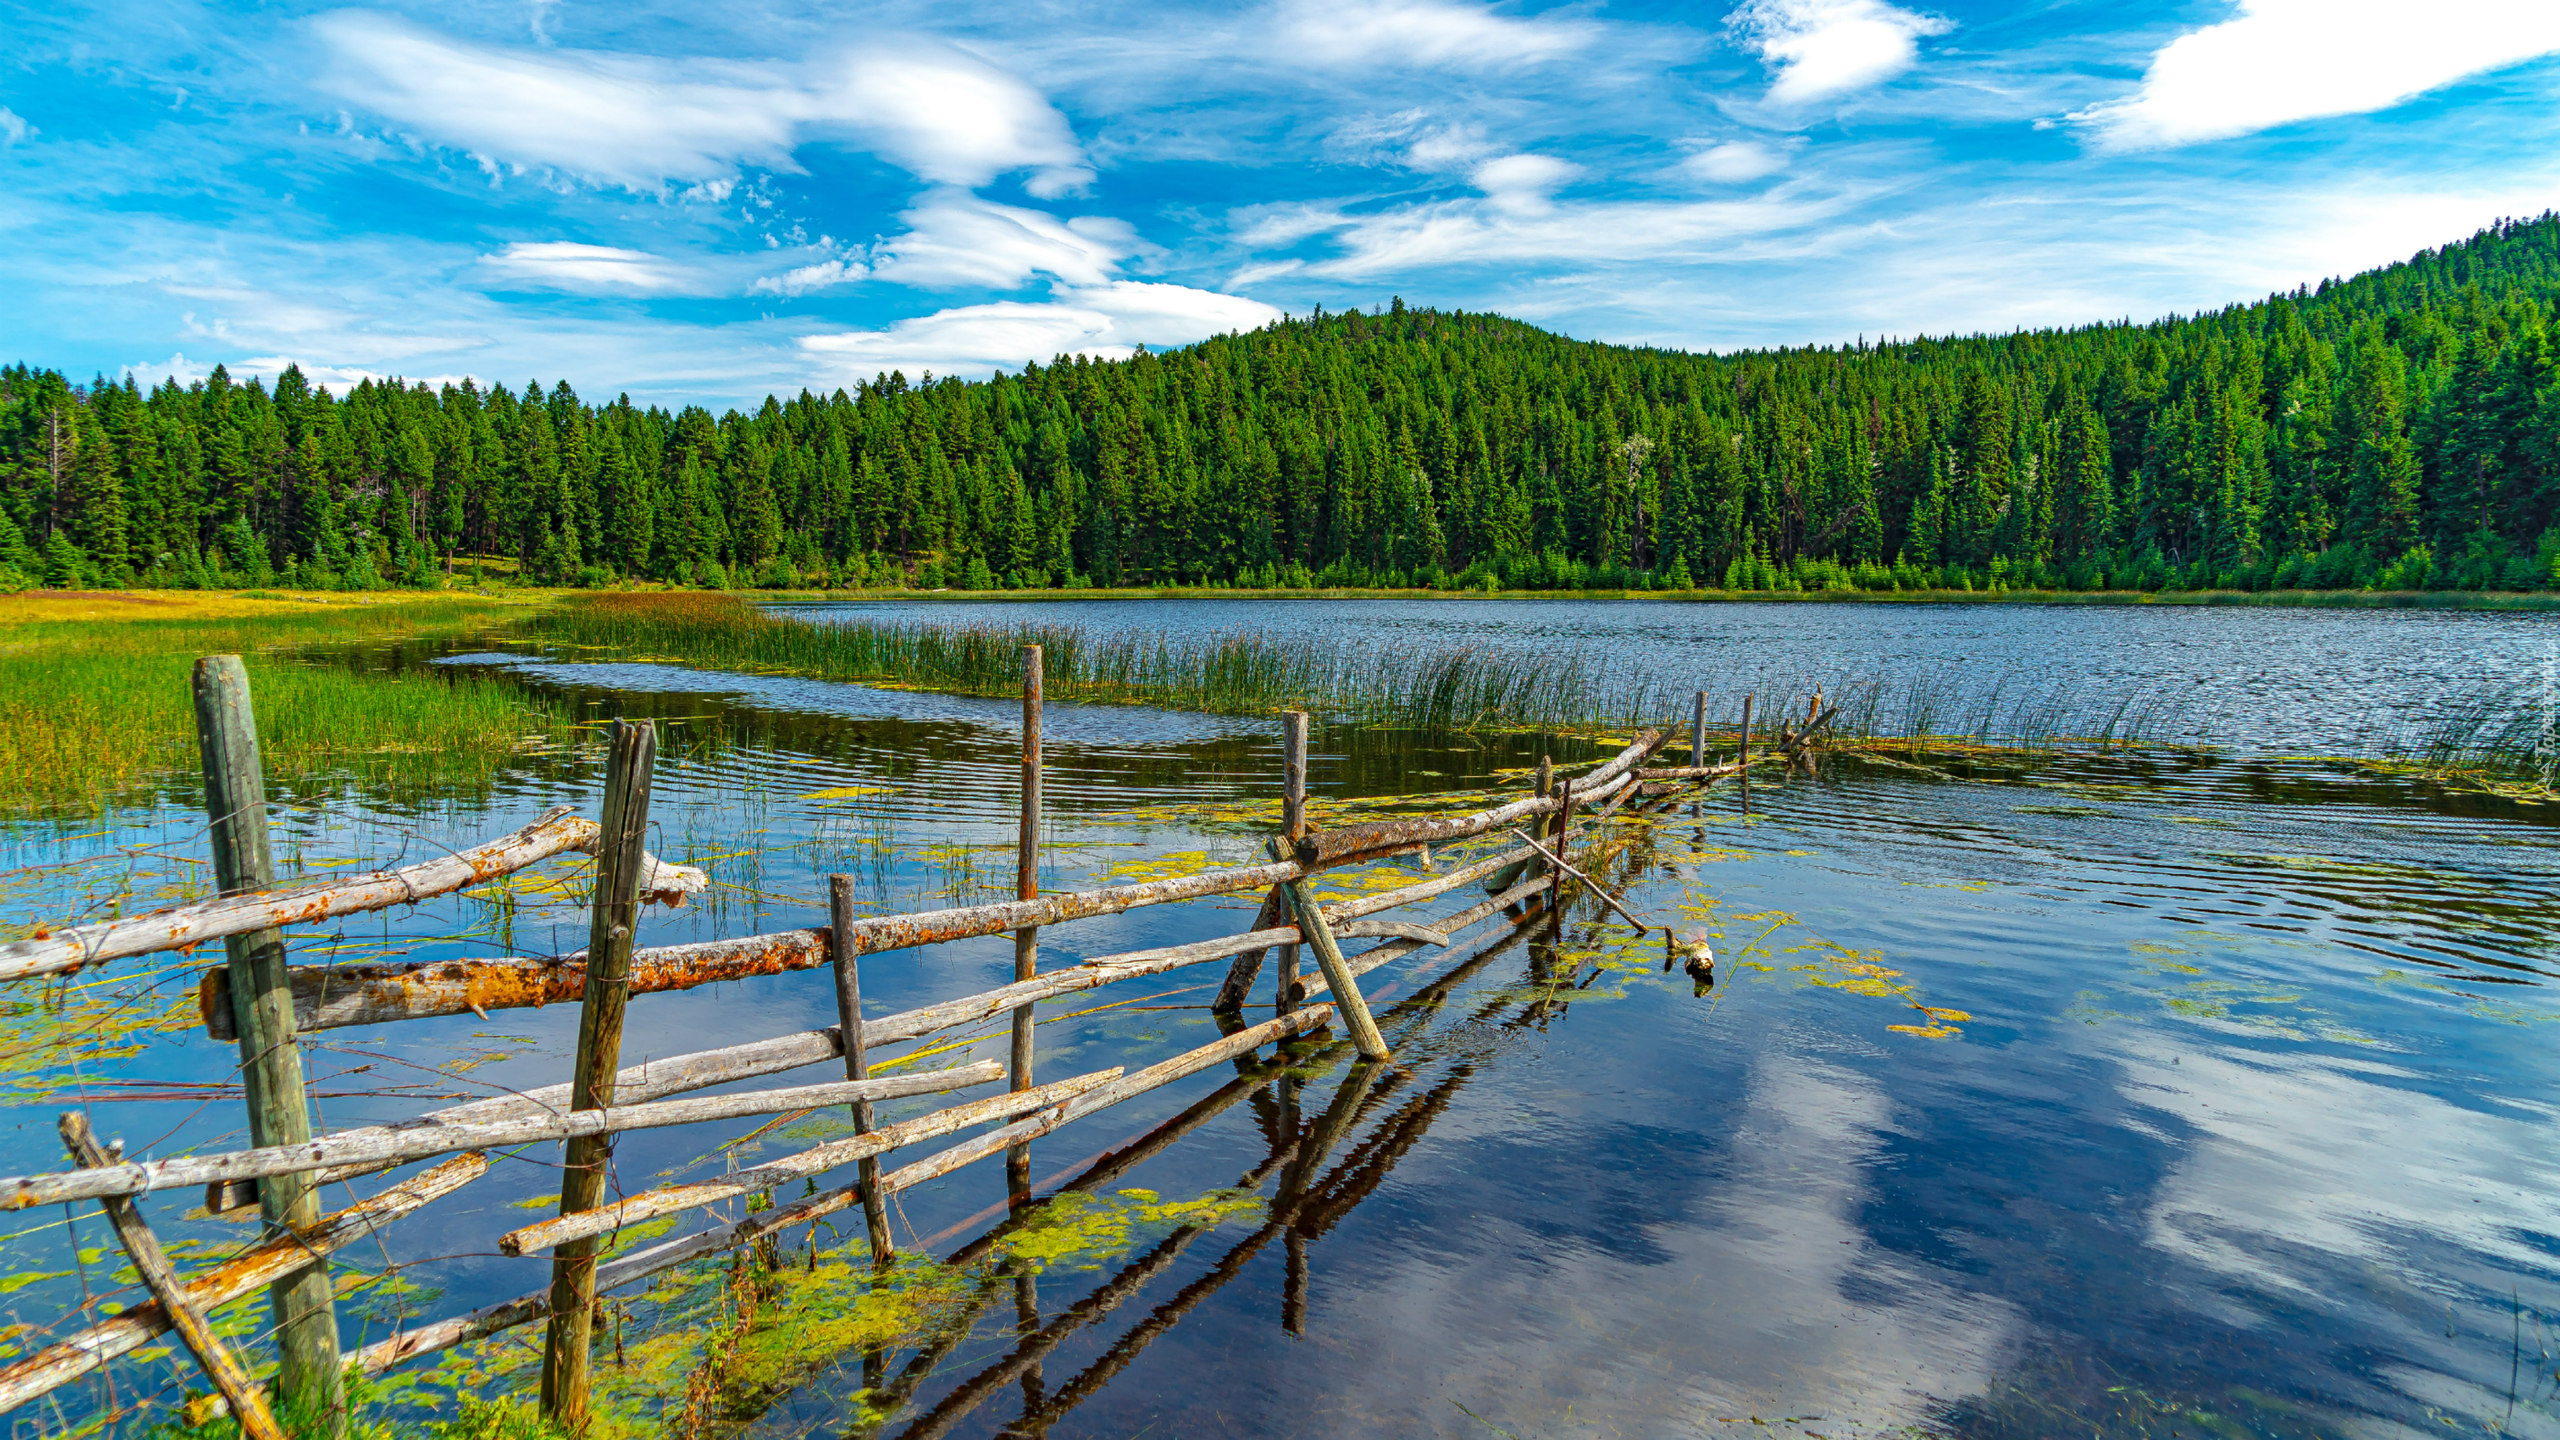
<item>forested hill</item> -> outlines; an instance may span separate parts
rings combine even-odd
[[[531,579],[592,583],[635,577],[714,585],[1124,585],[1154,582],[1552,587],[2317,586],[2552,588],[2560,549],[2559,218],[2547,212],[2362,276],[2190,318],[1972,338],[1711,356],[1575,342],[1493,316],[1407,308],[1315,316],[1116,363],[1065,359],[983,383],[881,379],[854,392],[768,400],[753,415],[587,404],[569,389],[364,384],[334,397],[289,369],[270,390],[226,377],[149,389],[16,366],[0,373],[0,584],[427,584],[459,555],[513,556]]]

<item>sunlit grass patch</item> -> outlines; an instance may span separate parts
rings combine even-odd
[[[437,632],[461,633],[498,622],[512,610],[475,597],[423,596],[371,604],[334,596],[327,604],[188,594],[98,597],[62,595],[0,599],[0,813],[89,813],[146,796],[166,776],[192,773],[198,766],[190,674],[198,656],[238,652],[248,667],[267,772],[272,782],[340,775],[393,784],[483,778],[530,747],[561,742],[568,734],[564,716],[532,703],[504,680],[464,675],[367,672],[290,653],[297,648]]]

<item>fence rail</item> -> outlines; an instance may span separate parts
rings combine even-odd
[[[397,1334],[340,1359],[328,1315],[278,1313],[327,1363],[371,1371],[546,1318],[544,1408],[573,1431],[586,1410],[586,1324],[596,1295],[859,1203],[870,1217],[875,1256],[886,1256],[885,1197],[999,1153],[1008,1155],[1008,1191],[1026,1199],[1028,1144],[1055,1129],[1208,1068],[1340,1020],[1365,1060],[1388,1055],[1357,979],[1420,949],[1446,947],[1498,916],[1554,913],[1568,872],[1617,905],[1572,859],[1570,825],[1648,796],[1749,772],[1749,727],[1736,762],[1705,764],[1702,705],[1693,721],[1690,766],[1643,769],[1669,733],[1652,729],[1582,776],[1541,780],[1536,794],[1473,812],[1317,828],[1304,823],[1305,716],[1287,716],[1288,797],[1266,861],[1186,876],[1044,897],[1032,882],[1039,797],[1038,654],[1026,654],[1022,877],[1014,901],[906,914],[852,918],[839,903],[832,925],[688,945],[632,948],[642,903],[681,904],[707,877],[640,852],[653,745],[619,721],[604,825],[555,808],[510,835],[416,865],[299,886],[249,885],[217,899],[85,925],[0,947],[0,982],[60,974],[119,958],[225,940],[233,960],[207,970],[197,995],[206,1031],[256,1054],[291,1053],[301,1031],[579,1001],[581,1080],[444,1108],[411,1120],[211,1154],[145,1161],[93,1150],[69,1170],[0,1178],[0,1210],[95,1199],[115,1213],[137,1258],[156,1247],[130,1197],[199,1184],[216,1212],[264,1197],[269,1233],[256,1247],[169,1290],[181,1313],[223,1305],[263,1287],[323,1287],[328,1255],[478,1178],[492,1149],[558,1140],[570,1147],[559,1214],[499,1237],[504,1254],[555,1253],[555,1283],[530,1295]],[[413,904],[576,851],[597,857],[591,949],[556,956],[337,967],[242,966],[238,957],[286,924]],[[1038,1001],[1189,966],[1232,959],[1217,1008],[1236,1010],[1275,950],[1274,1018],[1127,1075],[1117,1068],[1034,1085],[1029,1018]],[[624,997],[821,967],[836,971],[839,1025],[626,1066],[617,1065]],[[667,1186],[605,1203],[594,1183],[616,1133],[834,1106],[857,1105],[857,1134],[712,1181]],[[1267,891],[1261,915],[1243,934],[1110,955],[1039,973],[1034,938],[1046,926],[1249,889]],[[859,1014],[860,956],[1009,932],[1016,937],[1016,983],[876,1018]],[[0,1412],[28,1403],[146,1344],[174,1323],[157,1301],[98,1323],[0,1369]],[[856,1182],[600,1263],[593,1255],[602,1238],[632,1225],[850,1166]],[[1332,869],[1506,831],[1526,843],[1410,885],[1325,906],[1307,882]],[[875,1075],[878,1048],[1012,1015],[1012,1057],[914,1074]],[[291,1193],[441,1155],[455,1157],[332,1216],[280,1216],[270,1184]],[[239,791],[240,738],[200,708],[209,773],[250,798],[216,812],[217,831],[265,852],[263,793]],[[832,1061],[846,1064],[846,1080],[687,1100],[666,1097]],[[875,1127],[869,1103],[1005,1082],[1009,1091]],[[1420,921],[1367,919],[1482,882],[1487,899]],[[995,1127],[883,1174],[888,1153],[989,1124]],[[1294,959],[1300,944],[1316,951],[1327,1003],[1312,1004]],[[1763,759],[1788,761],[1819,728],[1819,711]],[[298,1065],[269,1106],[307,1114]],[[237,1364],[206,1331],[198,1354],[210,1374]],[[288,1392],[317,1382],[288,1363],[278,1387]],[[1346,956],[1340,940],[1383,942]],[[254,722],[244,752],[254,777]]]

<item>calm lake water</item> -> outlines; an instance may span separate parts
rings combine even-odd
[[[1828,763],[1820,777],[1713,790],[1639,826],[1609,875],[1641,916],[1711,928],[1722,963],[1706,992],[1584,903],[1559,932],[1496,925],[1368,976],[1396,1061],[1361,1071],[1330,1033],[1277,1068],[1208,1072],[1071,1127],[1036,1147],[1043,1187],[1178,1115],[1194,1129],[1092,1194],[1071,1194],[986,1257],[969,1246],[1004,1214],[1001,1170],[983,1165],[901,1196],[898,1234],[956,1267],[915,1266],[873,1294],[851,1230],[788,1236],[744,1282],[722,1260],[625,1295],[623,1354],[599,1366],[618,1416],[701,1435],[1374,1436],[2560,1434],[2560,1059],[2553,1058],[2560,840],[2544,811],[2284,755],[2349,750],[2542,662],[2556,622],[2542,617],[2277,611],[1350,602],[1256,607],[1111,603],[1040,608],[1094,626],[1303,628],[1391,645],[1429,636],[1607,651],[1719,686],[1943,671],[2200,689],[2192,737],[2253,734],[2260,744],[2051,759],[2004,769]],[[667,719],[652,848],[712,869],[709,903],[646,918],[643,944],[822,923],[825,873],[853,872],[877,907],[911,909],[1009,894],[1016,734],[1009,704],[491,650],[436,658],[616,713]],[[1246,858],[1279,788],[1275,726],[1131,709],[1051,706],[1049,888]],[[13,1058],[34,1038],[86,1037],[77,1072],[8,1060],[10,1169],[54,1166],[53,1115],[85,1092],[105,1132],[154,1155],[237,1143],[230,1049],[187,1030],[195,963],[123,969],[8,1020]],[[385,1119],[566,1073],[574,1006],[309,1036],[326,1124]],[[343,1310],[349,1337],[538,1289],[546,1262],[496,1256],[492,1240],[557,1195],[556,1152],[537,1146],[345,1259],[385,1275]],[[551,757],[483,795],[309,797],[279,821],[300,864],[418,856],[596,796],[591,760]],[[186,792],[103,824],[11,830],[0,902],[13,923],[114,895],[144,899],[191,868],[151,852],[33,872],[149,841],[200,854],[200,813]],[[583,943],[584,914],[540,881],[294,938],[308,960],[554,951]],[[1042,1077],[1155,1059],[1213,1038],[1214,964],[1044,1006]],[[1421,738],[1337,729],[1319,736],[1315,787],[1329,801],[1517,784],[1535,737]],[[627,1061],[832,1023],[821,973],[635,999]],[[94,1212],[13,1217],[0,1308],[39,1325],[111,1285],[112,1243]],[[625,1190],[780,1157],[844,1127],[815,1115],[741,1142],[756,1122],[627,1136],[616,1161]],[[866,959],[865,1000],[884,1013],[1009,980],[1012,945],[999,937]],[[1043,965],[1243,929],[1250,896],[1080,922],[1044,936]],[[176,1393],[180,1361],[163,1357],[11,1418],[45,1434]],[[530,1346],[494,1344],[428,1374],[415,1403],[531,1385]],[[169,1195],[151,1213],[182,1248],[238,1238]],[[1025,607],[908,606],[925,619],[1029,618]]]

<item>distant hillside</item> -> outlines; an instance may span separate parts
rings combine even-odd
[[[1408,309],[1315,316],[1122,362],[1066,360],[981,384],[885,377],[854,392],[768,401],[753,415],[586,405],[569,390],[364,386],[334,398],[290,371],[276,383],[74,387],[54,371],[0,370],[0,570],[59,584],[424,581],[454,552],[512,556],[536,579],[643,577],[712,584],[1082,585],[1158,582],[1786,588],[1956,585],[2551,588],[2560,551],[2560,396],[2552,344],[2560,298],[2560,217],[2545,213],[2361,276],[2190,318],[1877,346],[1702,355],[1575,342],[1496,316]]]

